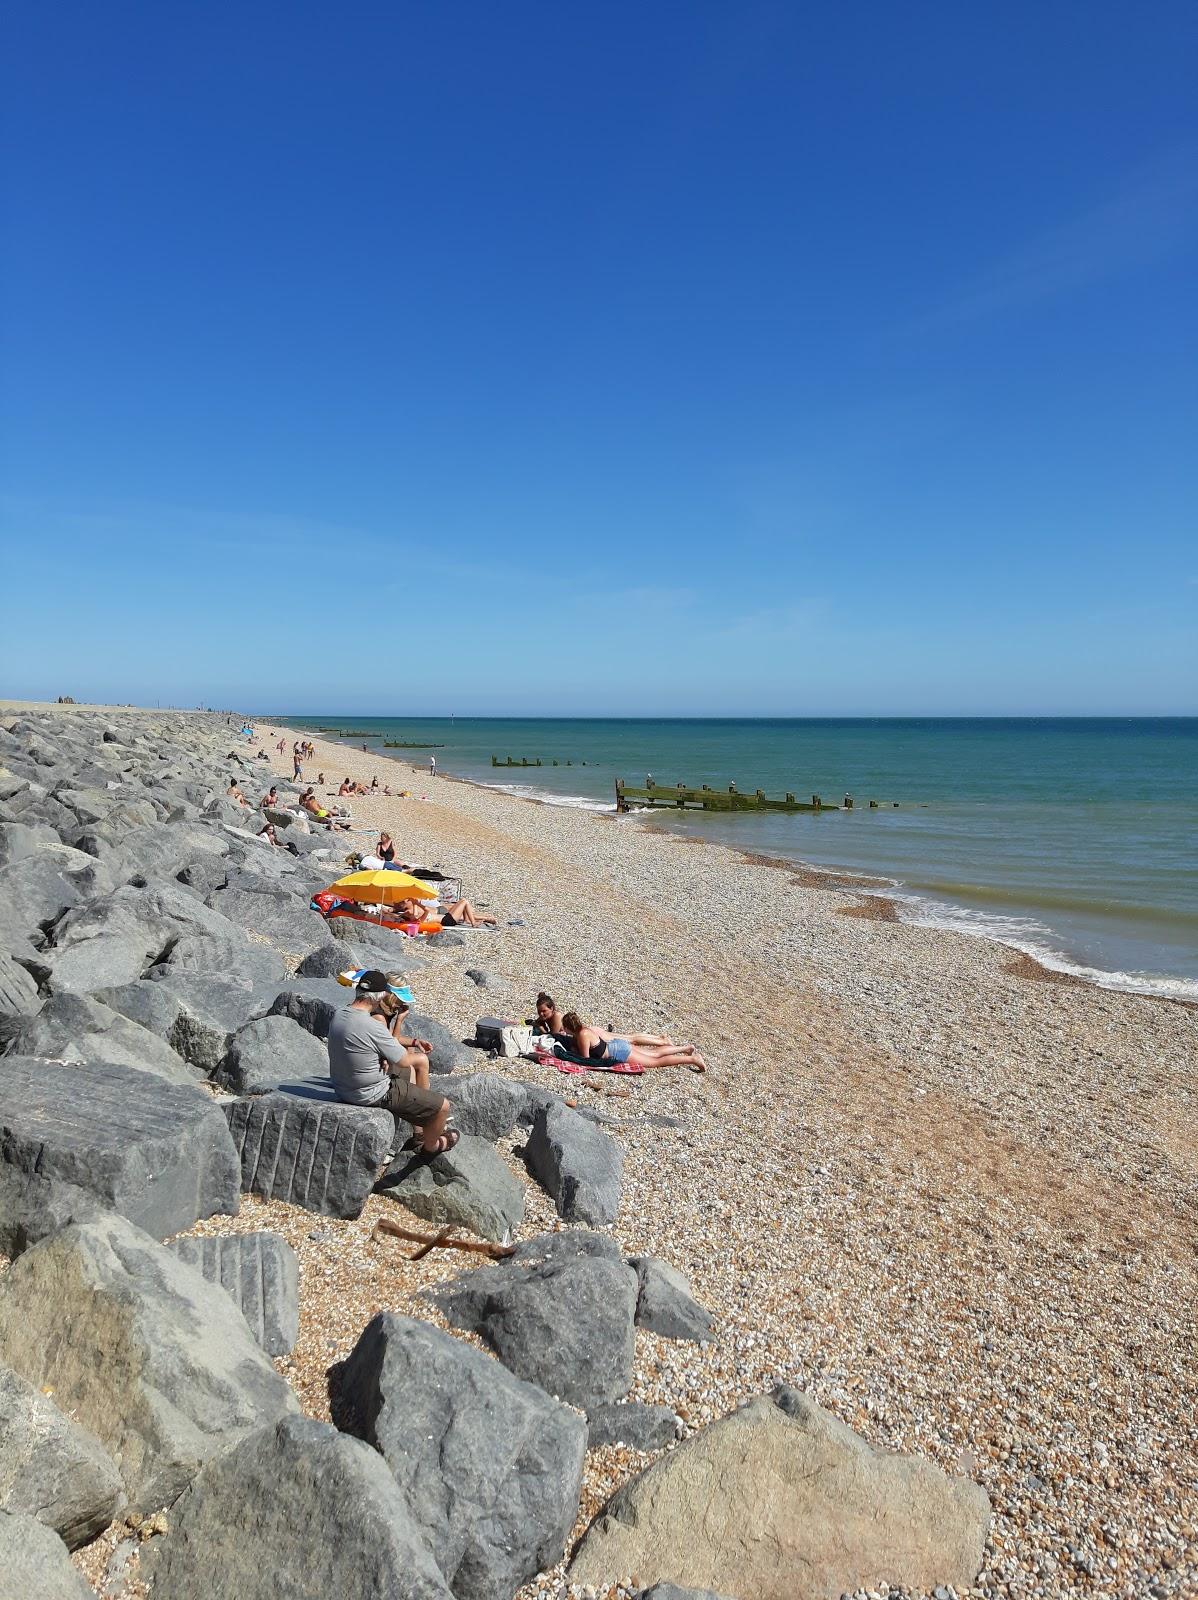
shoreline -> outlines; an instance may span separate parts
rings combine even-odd
[[[636,1399],[670,1405],[701,1425],[778,1381],[792,1381],[878,1445],[919,1452],[981,1481],[995,1509],[986,1580],[968,1594],[1069,1596],[1096,1593],[1071,1551],[1136,1595],[1184,1568],[1162,1568],[1156,1519],[1198,1529],[1198,1488],[1191,1465],[1198,1364],[1191,1307],[1198,1302],[1198,1022],[1192,1008],[1150,995],[1046,977],[1006,944],[861,912],[862,887],[705,839],[666,851],[655,828],[595,825],[606,814],[546,804],[312,736],[326,777],[398,773],[413,797],[354,801],[361,826],[386,825],[404,855],[452,867],[500,919],[500,931],[469,936],[490,987],[473,992],[451,962],[419,975],[418,1004],[465,1032],[479,1013],[523,1016],[539,986],[601,1021],[660,1028],[699,1044],[712,1068],[704,1078],[661,1071],[620,1087],[571,1078],[568,1095],[604,1108],[625,1148],[626,1201],[613,1231],[624,1250],[658,1254],[685,1272],[724,1330],[715,1349],[685,1350],[638,1337]],[[582,1524],[646,1458],[602,1449],[589,1454]],[[561,1091],[558,1073],[520,1063],[518,1076]],[[1099,1525],[1122,1530],[1117,1544],[1091,1544]],[[562,1591],[533,1583],[520,1600]]]
[[[430,940],[411,976],[418,1009],[465,1039],[481,1014],[521,1018],[542,986],[587,1018],[696,1042],[710,1072],[658,1071],[619,1081],[521,1060],[458,1064],[552,1090],[596,1115],[623,1152],[623,1188],[617,1220],[601,1230],[627,1255],[655,1255],[684,1274],[717,1323],[713,1342],[693,1346],[637,1330],[631,1399],[672,1408],[685,1438],[781,1383],[792,1384],[878,1448],[919,1456],[980,1483],[993,1507],[981,1574],[959,1600],[1183,1597],[1198,1574],[1198,1479],[1194,1464],[1194,1398],[1198,1393],[1198,1020],[1190,1009],[1084,983],[1029,981],[1002,945],[860,912],[862,889],[820,883],[711,841],[672,851],[647,827],[596,827],[593,812],[534,804],[468,781],[431,781],[417,766],[312,737],[327,780],[395,774],[409,797],[354,797],[355,832],[328,837],[336,858],[388,828],[402,857],[453,871],[469,897],[500,920],[443,949]],[[239,1213],[196,1223],[200,1236],[278,1231],[297,1251],[301,1326],[294,1352],[277,1362],[307,1416],[330,1421],[329,1375],[380,1309],[445,1326],[427,1291],[470,1266],[439,1251],[417,1263],[373,1234],[380,1217],[409,1215],[375,1193],[358,1218],[342,1221],[244,1195]],[[616,1490],[660,1455],[616,1444],[588,1449],[573,1545]],[[518,1239],[559,1226],[553,1206],[526,1173],[519,1137],[496,1146],[526,1198]],[[269,744],[300,731],[263,723],[256,729],[271,758],[239,771],[249,799],[292,768]],[[517,1600],[566,1600],[561,1564],[526,1583]],[[75,1559],[96,1584],[121,1525]]]
[[[655,823],[634,812],[627,818],[653,836],[687,844],[716,846],[734,851],[750,863],[768,865],[792,873],[803,886],[851,892],[857,889],[879,894],[894,910],[875,913],[861,907],[846,914],[948,932],[961,939],[985,941],[1015,955],[1011,970],[1024,978],[1077,983],[1114,993],[1127,993],[1198,1009],[1198,995],[1170,992],[1171,988],[1193,987],[1192,980],[1168,974],[1143,976],[1082,965],[1069,956],[1031,941],[1022,941],[987,927],[968,927],[918,913],[922,896],[895,878],[868,874],[849,867],[824,866],[801,858],[768,855],[721,840],[674,832],[664,823]],[[544,795],[518,793],[510,787],[440,770],[431,781],[456,783],[555,811],[579,812],[619,822],[613,807],[564,804]],[[346,745],[360,755],[405,766],[405,756],[387,751],[366,751]],[[340,743],[330,743],[327,733],[295,724],[293,730],[338,751]],[[431,777],[424,768],[409,766],[412,776]],[[945,901],[948,906],[974,915],[967,906]]]

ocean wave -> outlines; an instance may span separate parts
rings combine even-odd
[[[597,801],[588,797],[562,794],[529,785],[523,785],[479,782],[481,786],[548,805],[610,814],[615,812],[615,802]]]
[[[1198,980],[1142,972],[1100,969],[1068,958],[1052,943],[1054,932],[1034,917],[982,912],[961,906],[932,901],[906,890],[885,890],[886,897],[893,899],[902,921],[915,925],[936,928],[998,943],[1026,954],[1048,969],[1082,979],[1104,989],[1198,1002]]]

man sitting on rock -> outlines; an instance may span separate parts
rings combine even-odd
[[[328,1036],[330,1075],[338,1098],[346,1103],[390,1110],[397,1121],[403,1119],[419,1130],[421,1150],[430,1155],[449,1151],[458,1141],[458,1130],[447,1127],[450,1103],[437,1092],[415,1085],[408,1051],[374,1013],[382,996],[390,992],[386,973],[369,969],[360,975],[352,1002],[335,1013]]]

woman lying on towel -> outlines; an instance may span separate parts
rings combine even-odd
[[[459,926],[477,927],[486,925],[497,926],[497,918],[477,911],[465,898],[455,901],[446,908],[432,909],[421,901],[412,899],[400,902],[398,909],[405,921],[418,924],[420,933],[435,933],[444,928]]]
[[[564,1031],[573,1038],[575,1056],[597,1062],[625,1063],[644,1069],[684,1066],[697,1073],[706,1072],[706,1062],[693,1045],[676,1045],[663,1036],[643,1034],[617,1035],[607,1030],[583,1023],[576,1012],[570,1011],[562,1019]]]

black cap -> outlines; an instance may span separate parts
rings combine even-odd
[[[372,969],[363,972],[357,983],[357,992],[361,994],[381,994],[387,992],[389,986],[386,974],[378,970]]]

